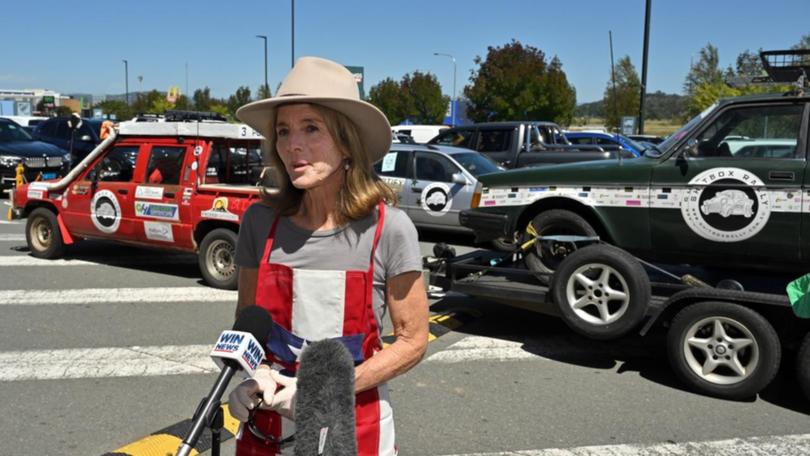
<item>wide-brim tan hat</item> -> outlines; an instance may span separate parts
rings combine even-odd
[[[365,153],[373,164],[389,152],[392,140],[391,126],[387,118],[377,107],[360,99],[358,87],[353,75],[344,66],[332,61],[315,57],[301,57],[284,79],[275,97],[250,103],[237,110],[236,116],[272,142],[275,135],[275,124],[276,112],[279,105],[293,103],[308,103],[320,105],[342,113],[352,121],[358,130],[364,151],[348,151],[352,153]]]

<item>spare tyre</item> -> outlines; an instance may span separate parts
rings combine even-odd
[[[649,279],[643,267],[633,256],[618,248],[605,244],[597,244],[582,248],[570,254],[561,262],[554,275],[551,287],[552,296],[561,313],[566,324],[577,333],[593,339],[604,340],[615,339],[624,335],[636,327],[645,316],[650,301],[651,291]]]
[[[534,217],[531,223],[538,236],[563,235],[573,235],[589,237],[596,237],[598,232],[581,216],[569,210],[554,209],[542,212]],[[535,242],[525,254],[525,263],[541,283],[547,284],[551,275],[565,258],[573,249],[570,243],[547,243]],[[529,239],[524,236],[524,241]]]

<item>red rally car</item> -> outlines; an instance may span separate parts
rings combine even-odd
[[[246,208],[258,200],[263,171],[259,134],[247,126],[220,122],[124,122],[115,126],[108,124],[103,128],[106,139],[62,179],[21,185],[10,192],[11,207],[8,219],[27,218],[26,239],[32,255],[39,258],[56,258],[62,255],[66,246],[82,239],[100,239],[156,248],[198,253],[201,272],[206,282],[215,288],[236,289],[237,277],[234,255],[239,223]]]

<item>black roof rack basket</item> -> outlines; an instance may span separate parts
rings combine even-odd
[[[808,76],[810,76],[810,49],[795,49],[793,50],[784,50],[760,51],[760,57],[763,67],[773,82],[784,83],[795,83],[799,82],[808,83]]]

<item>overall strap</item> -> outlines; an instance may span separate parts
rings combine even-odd
[[[374,262],[374,258],[377,245],[380,238],[384,223],[385,204],[382,200],[378,205],[378,219],[374,237],[371,252],[370,264],[369,265],[368,272],[373,280]]]
[[[264,252],[260,264],[265,264],[269,262],[271,252],[276,231],[280,218],[280,214],[276,214],[265,244]]]

